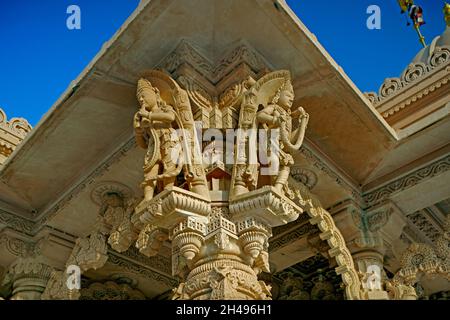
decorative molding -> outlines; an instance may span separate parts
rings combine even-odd
[[[215,84],[221,80],[241,63],[246,63],[256,74],[262,70],[268,69],[269,65],[260,54],[255,51],[249,44],[243,41],[230,52],[229,52],[217,63],[213,63],[207,59],[190,43],[183,39],[177,46],[174,51],[167,56],[158,64],[157,68],[164,70],[171,74],[172,74],[183,64],[188,64],[212,83]]]
[[[425,213],[419,211],[411,214],[407,215],[408,220],[424,234],[430,241],[434,243],[437,240],[441,233],[441,231],[436,228],[429,220]]]
[[[2,129],[6,131],[6,132],[15,136],[21,140],[33,129],[26,119],[22,118],[12,118],[8,121],[5,113],[0,107],[0,129]]]
[[[358,202],[362,201],[361,193],[360,189],[356,188],[346,181],[338,174],[327,164],[318,156],[317,156],[313,150],[304,144],[300,150],[301,155],[303,156],[312,163],[314,167],[318,169],[327,175],[332,179],[340,186],[341,186],[350,193],[353,199]]]
[[[1,234],[3,235],[0,235],[0,246],[4,245],[8,252],[15,256],[19,257],[24,255],[25,253],[29,251],[32,246],[32,244],[23,240],[9,236],[5,234]]]
[[[21,217],[17,215],[12,214],[0,209],[0,223],[5,225],[10,228],[19,232],[29,235],[33,235],[34,233],[35,224],[34,222]]]
[[[277,250],[290,244],[295,241],[300,239],[308,235],[317,231],[317,227],[309,223],[307,223],[297,227],[297,228],[278,237],[275,237],[269,240],[269,252],[271,253]]]
[[[436,47],[428,60],[426,64],[421,62],[417,63],[411,63],[399,78],[387,78],[381,86],[378,93],[373,92],[365,93],[365,95],[373,105],[377,107],[408,89],[413,85],[442,70],[450,63],[450,47],[446,46],[441,47]],[[450,79],[448,75],[443,78],[417,93],[416,93],[400,104],[393,107],[382,114],[385,119],[394,114],[410,104],[418,100],[439,88],[443,85],[448,83]]]
[[[304,224],[309,222],[309,218],[307,214],[303,214],[299,215],[298,219],[293,222],[289,223],[285,225],[273,228],[273,238],[280,236],[283,234],[293,230],[299,227]]]
[[[133,246],[126,251],[119,254],[125,257],[145,266],[150,269],[156,270],[160,273],[162,273],[168,276],[171,274],[171,259],[160,254],[152,257],[147,257],[140,253],[138,249]],[[111,251],[110,250],[109,255],[119,255],[117,252]]]
[[[136,274],[141,275],[150,279],[164,284],[171,288],[176,287],[179,282],[175,279],[164,274],[158,272],[143,265],[135,263],[127,259],[122,258],[119,254],[110,252],[108,262],[112,264],[122,268],[126,271],[128,271]]]
[[[421,99],[445,85],[450,81],[450,76],[447,76],[437,81],[425,89],[419,91],[401,103],[396,105],[392,108],[391,108],[387,111],[382,113],[383,118],[387,118],[391,116],[412,104]],[[450,67],[448,71],[450,72]]]
[[[409,285],[413,285],[418,282],[422,274],[426,274],[434,276],[439,276],[446,280],[450,281],[450,215],[448,215],[444,224],[444,230],[438,237],[435,242],[434,246],[423,243],[412,243],[403,253],[400,260],[401,268],[396,274],[394,278],[395,281]]]
[[[305,168],[293,166],[291,169],[290,175],[296,180],[301,183],[305,185],[310,190],[312,190],[317,183],[318,182],[318,178],[316,174],[311,170]]]
[[[109,193],[113,193],[117,194],[122,198],[124,203],[131,199],[133,195],[133,191],[127,186],[121,183],[114,181],[103,181],[94,186],[91,192],[91,198],[94,203],[100,206],[104,204],[104,199],[105,195]]]
[[[86,288],[82,288],[80,291],[80,295],[79,300],[146,300],[145,295],[140,291],[136,289],[125,283],[117,283],[113,281],[107,281],[104,283],[96,282],[92,283]]]
[[[404,176],[397,179],[387,184],[372,191],[368,192],[363,195],[363,199],[365,200],[367,207],[373,206],[389,198],[393,193],[402,191],[414,186],[425,180],[433,177],[443,173],[450,169],[450,155],[447,156]]]
[[[336,226],[331,214],[323,208],[319,200],[302,184],[290,177],[287,195],[292,201],[300,206],[307,213],[310,218],[310,223],[318,228],[320,232],[320,239],[326,241],[331,249],[328,252],[330,258],[335,258],[337,266],[335,269],[337,274],[340,275],[345,286],[346,298],[352,300],[357,300],[364,299],[361,290],[361,282],[357,273],[352,256],[340,231]]]

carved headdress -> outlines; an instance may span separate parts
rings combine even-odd
[[[157,94],[158,95],[159,95],[159,91],[158,88],[154,87],[153,86],[150,81],[144,78],[140,78],[138,81],[137,88],[137,97],[139,98],[140,95],[146,90],[151,90]]]
[[[274,96],[271,101],[273,104],[277,104],[282,92],[285,91],[287,91],[294,92],[294,91],[290,78],[286,78],[285,80],[279,88]]]

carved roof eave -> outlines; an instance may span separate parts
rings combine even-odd
[[[439,70],[425,78],[424,77],[420,83],[423,87],[419,88],[412,86],[406,87],[393,97],[377,106],[377,109],[382,115],[386,119],[403,110],[415,104],[421,104],[424,98],[433,99],[434,96],[440,96],[437,92],[449,91],[450,71],[450,64],[445,68]]]
[[[370,102],[374,105],[379,113],[386,119],[408,107],[417,103],[420,103],[422,99],[431,97],[440,89],[448,88],[450,65],[450,47],[446,46],[437,48],[426,64],[422,62],[414,63],[409,65],[400,77],[387,78],[381,86],[378,93],[373,92],[365,93]]]
[[[49,183],[50,176],[42,173],[74,160],[69,151],[83,143],[92,143],[92,149],[102,147],[101,152],[97,152],[93,155],[84,155],[84,161],[74,168],[80,176],[92,169],[88,164],[98,163],[98,159],[107,157],[115,148],[112,143],[122,138],[123,128],[117,126],[117,122],[125,116],[108,117],[113,123],[108,125],[111,145],[107,145],[94,134],[99,129],[101,117],[80,118],[79,110],[88,107],[89,102],[80,102],[84,98],[95,98],[99,100],[97,91],[92,89],[103,84],[103,92],[107,91],[110,97],[101,96],[102,103],[116,94],[115,86],[128,87],[130,93],[134,88],[133,78],[143,69],[135,59],[130,68],[122,68],[121,63],[138,42],[140,33],[150,29],[150,25],[162,20],[154,17],[165,13],[170,5],[174,4],[175,0],[165,2],[143,1],[118,31],[74,81],[70,85],[34,129],[17,148],[0,170],[0,177],[7,177],[9,185],[28,183],[30,176],[38,185],[36,189],[42,189],[42,193],[34,193],[30,205],[39,209],[47,203],[56,200],[48,198],[55,192],[65,192],[62,187],[57,190],[45,190],[39,185],[70,186],[74,177],[64,173],[51,177],[53,183]],[[290,50],[296,50],[294,56],[301,56],[305,63],[309,61],[320,67],[319,72],[308,72],[304,74],[304,80],[320,78],[315,82],[330,84],[331,98],[343,100],[336,92],[344,93],[348,100],[344,111],[348,116],[359,120],[371,135],[362,135],[368,142],[381,147],[385,152],[388,144],[396,141],[397,137],[395,133],[370,104],[337,64],[282,0],[275,7],[272,0],[255,1],[255,14],[273,17],[273,31],[279,32],[280,25],[288,31],[279,42],[283,44],[276,52],[272,50],[273,42],[268,40],[265,47],[257,47],[267,58],[278,60],[273,64],[294,63],[279,56]],[[114,101],[107,100],[108,105],[102,105],[103,109],[130,113],[131,118],[136,102],[131,93],[127,101],[114,102],[122,108],[112,108]],[[50,133],[77,127],[79,121],[84,121],[83,137],[74,132],[64,140],[71,140],[70,145]],[[156,65],[176,44],[168,41],[164,47],[158,43],[160,57],[152,62]],[[40,158],[49,158],[47,162],[40,164],[41,173],[37,174],[34,167]],[[50,158],[48,152],[58,152],[58,157]],[[342,113],[341,107],[330,104],[332,108]],[[244,37],[250,30],[240,30]],[[304,68],[297,63],[295,68]],[[340,152],[345,155],[350,152]],[[31,195],[22,195],[26,198]],[[100,112],[98,107],[95,112]],[[146,68],[152,67],[147,64]]]
[[[106,62],[110,55],[114,55],[113,51],[121,51],[125,50],[125,42],[136,41],[128,39],[127,32],[134,32],[132,25],[142,23],[138,18],[151,4],[151,0],[142,0],[137,7],[113,36],[103,45],[101,49],[80,74],[70,84],[58,99],[41,119],[32,132],[26,136],[19,149],[26,149],[33,143],[32,140],[38,137],[45,127],[56,124],[50,122],[58,113],[67,111],[64,106],[69,98],[73,96],[82,84],[98,76],[105,76],[98,65]],[[277,0],[277,9],[284,11],[285,15],[287,21],[294,24],[298,32],[308,39],[308,45],[311,45],[333,68],[335,73],[343,82],[358,98],[359,102],[367,106],[367,112],[371,113],[371,118],[378,118],[377,114],[370,103],[364,98],[364,94],[356,87],[352,81],[318,41],[315,35],[311,33],[290,8],[287,4],[285,0]],[[396,133],[380,117],[378,125],[392,139],[396,139]],[[167,9],[168,5],[162,5],[158,10],[162,11]],[[273,7],[273,1],[270,1],[263,5]],[[114,56],[114,62],[118,59],[121,53]],[[16,153],[18,158],[22,150],[19,150]],[[120,82],[120,79],[109,79],[115,80]],[[143,21],[149,18],[143,17]]]

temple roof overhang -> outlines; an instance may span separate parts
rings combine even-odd
[[[7,197],[10,204],[20,208],[30,208],[39,213],[66,193],[69,188],[92,172],[132,137],[132,119],[137,107],[135,95],[135,84],[143,70],[155,67],[184,40],[194,46],[211,62],[216,62],[231,48],[243,40],[258,52],[275,69],[287,69],[291,71],[297,102],[305,107],[311,118],[307,133],[308,142],[322,151],[357,184],[365,180],[397,140],[396,133],[388,124],[290,9],[284,1],[260,0],[243,1],[179,0],[157,1],[142,1],[136,10],[64,93],[7,161],[1,171],[0,200],[7,191],[15,197]]]

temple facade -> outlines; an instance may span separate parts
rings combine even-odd
[[[137,299],[226,300],[391,300],[448,299],[450,294],[450,6],[444,7],[446,30],[413,58],[399,77],[385,79],[378,92],[362,93],[283,0],[232,0],[158,1],[142,0],[130,17],[34,128],[23,118],[9,119],[0,109],[0,300],[133,300]]]

